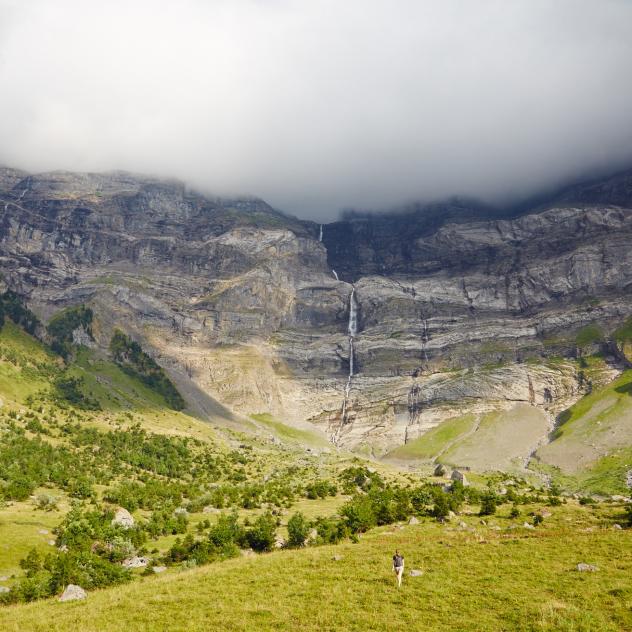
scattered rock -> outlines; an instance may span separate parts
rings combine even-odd
[[[8,581],[8,576],[0,576],[0,581],[5,582],[3,581]]]
[[[415,569],[414,569],[409,572],[409,574],[410,576],[415,577],[423,575],[423,571]]]
[[[62,602],[77,600],[81,600],[86,599],[87,595],[86,591],[78,585],[69,584],[66,588],[61,596],[60,595],[59,601]]]
[[[552,512],[549,511],[545,509],[541,509],[539,513],[543,518],[548,518],[552,516],[553,515]]]
[[[466,486],[469,484],[466,477],[464,473],[459,470],[456,469],[452,471],[451,476],[451,480],[454,481],[459,482]]]
[[[56,541],[52,539],[51,539],[47,542],[49,546],[54,546],[56,545]]]
[[[49,531],[45,529],[41,529],[37,532],[41,535],[48,535],[49,533]]]
[[[533,525],[529,523],[525,522],[523,525],[523,526],[525,529],[529,529],[531,530],[535,529],[534,525]]]
[[[203,513],[206,514],[215,514],[220,513],[220,510],[214,507],[210,506],[205,506],[203,509]]]
[[[275,542],[275,548],[280,549],[284,547],[286,543],[284,539],[280,538],[277,538]]]
[[[0,586],[0,594],[3,593],[9,593],[11,589],[8,587],[4,586]]]
[[[148,560],[144,557],[134,556],[123,561],[122,564],[123,567],[129,569],[145,567],[148,565]]]
[[[434,472],[434,476],[441,477],[445,476],[446,472],[446,467],[442,464],[440,463],[435,467]]]
[[[333,561],[339,561],[343,560],[343,556],[341,555],[334,555],[332,558]]]
[[[622,526],[620,524],[616,523],[613,525],[613,529],[618,530],[622,530]]]
[[[253,549],[243,549],[245,550],[241,550],[241,556],[246,557],[256,557],[256,554]]]
[[[62,544],[62,545],[58,547],[58,551],[64,553],[68,552],[68,547],[66,544]]]
[[[408,524],[411,525],[415,525],[419,524],[419,519],[414,516],[413,516],[409,519]]]
[[[130,512],[123,508],[118,508],[113,519],[112,520],[111,524],[115,526],[120,526],[127,529],[133,527],[135,522],[133,517]]]
[[[597,566],[589,564],[584,563],[580,563],[576,565],[576,570],[580,572],[594,572],[598,570],[599,570]]]
[[[452,519],[456,517],[456,515],[454,511],[450,510],[448,513],[448,519]]]
[[[614,495],[610,496],[610,499],[615,502],[623,502],[625,503],[630,502],[631,499],[629,497],[621,495]]]
[[[165,566],[153,566],[152,569],[155,574],[161,573],[167,570],[167,567]]]
[[[188,516],[188,511],[186,508],[182,507],[179,507],[175,509],[174,514],[176,516],[180,516],[180,515],[184,516]]]

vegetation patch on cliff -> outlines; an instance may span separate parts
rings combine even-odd
[[[168,377],[163,369],[146,353],[142,349],[140,345],[120,330],[115,330],[110,342],[110,350],[115,361],[126,373],[137,378],[163,396],[168,406],[175,410],[184,410],[186,403],[173,383]]]

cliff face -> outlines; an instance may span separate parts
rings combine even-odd
[[[544,441],[554,416],[588,388],[573,357],[606,346],[591,324],[597,324],[605,337],[632,313],[632,212],[630,174],[568,191],[548,204],[515,217],[493,218],[490,210],[459,204],[375,218],[357,218],[324,226],[322,243],[317,225],[284,216],[257,199],[209,199],[187,190],[182,184],[125,174],[28,174],[0,169],[0,259],[5,282],[28,298],[29,304],[45,321],[62,306],[90,303],[97,317],[95,331],[98,343],[105,348],[114,327],[122,327],[136,337],[175,378],[194,411],[213,417],[268,412],[286,423],[312,422],[339,444],[382,454],[421,435],[444,420],[469,412],[479,414],[525,404],[543,414],[541,437]]]

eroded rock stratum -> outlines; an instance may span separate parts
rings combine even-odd
[[[0,172],[0,253],[5,284],[23,295],[44,321],[62,307],[85,302],[95,311],[95,340],[104,351],[115,326],[135,337],[175,379],[193,412],[217,421],[264,412],[287,424],[312,424],[339,445],[382,455],[414,441],[442,423],[468,415],[484,424],[470,429],[492,447],[481,456],[481,442],[452,449],[453,460],[482,467],[526,463],[537,448],[547,442],[557,414],[596,385],[614,377],[626,364],[626,349],[610,336],[632,313],[632,174],[569,190],[528,212],[500,215],[463,204],[402,212],[377,218],[357,217],[321,227],[282,215],[258,199],[213,199],[190,191],[182,184],[123,173],[81,174],[61,172],[32,175],[5,168]],[[583,371],[581,357],[600,350],[605,360],[597,371]],[[512,422],[496,432],[489,429],[489,414]],[[355,300],[355,331],[350,335],[351,292]]]

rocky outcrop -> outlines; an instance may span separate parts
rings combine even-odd
[[[567,191],[548,203],[514,217],[464,201],[413,209],[409,213],[350,219],[324,226],[321,242],[318,225],[281,215],[259,199],[213,199],[188,190],[183,184],[121,173],[99,174],[61,173],[30,175],[4,168],[0,173],[0,260],[5,283],[28,298],[29,306],[45,321],[62,306],[89,303],[95,314],[94,345],[106,350],[113,328],[120,327],[137,340],[169,372],[194,413],[222,423],[252,413],[268,413],[287,423],[310,422],[344,447],[361,447],[376,455],[414,440],[448,418],[468,412],[482,414],[523,403],[554,415],[588,389],[576,359],[589,351],[608,348],[608,334],[632,313],[632,278],[630,174]],[[352,290],[355,303],[355,328],[350,340],[349,328]],[[592,324],[598,324],[599,335],[578,335]]]

